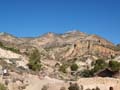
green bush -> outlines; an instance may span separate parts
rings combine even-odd
[[[4,49],[9,50],[16,53],[20,53],[19,49],[18,49],[11,47],[4,47]]]
[[[80,75],[80,76],[85,77],[92,77],[94,74],[95,73],[91,70],[85,70],[81,72]]]
[[[78,65],[74,63],[75,64],[72,64],[70,68],[71,68],[72,71],[77,71],[78,69]]]
[[[62,73],[66,73],[66,70],[68,66],[66,65],[68,64],[62,64],[60,67],[59,71],[64,72]]]
[[[119,71],[120,69],[120,63],[116,61],[109,61],[109,68],[113,71]]]
[[[36,48],[31,54],[29,58],[29,61],[28,66],[31,70],[35,71],[39,71],[41,68],[40,54],[38,50]]]
[[[94,65],[94,68],[92,70],[94,73],[98,71],[107,67],[108,65],[105,61],[104,59],[100,59],[96,60],[96,61]]]
[[[0,42],[0,47],[3,47],[4,46],[2,42]]]
[[[0,90],[7,90],[7,89],[4,85],[0,83]]]

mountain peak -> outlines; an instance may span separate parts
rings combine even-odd
[[[9,33],[4,32],[0,32],[0,35],[5,35]]]
[[[14,36],[13,35],[6,32],[0,32],[0,36],[7,36],[16,37]]]
[[[82,32],[79,30],[72,30],[65,33],[66,34],[79,35],[77,34],[82,35],[88,35],[86,33]]]
[[[82,33],[84,32],[80,32],[80,30],[72,30],[65,33]]]
[[[39,37],[51,37],[56,36],[56,34],[52,32],[49,32],[45,34]]]

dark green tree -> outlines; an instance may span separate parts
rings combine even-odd
[[[107,67],[108,66],[104,59],[97,59],[99,60],[95,60],[97,61],[95,62],[93,70],[92,70],[94,73],[98,71]]]
[[[67,64],[62,64],[59,69],[59,71],[64,72],[62,73],[66,73],[66,70],[68,66]]]
[[[72,71],[77,71],[79,67],[78,66],[78,65],[74,63],[75,64],[72,64],[70,68],[71,68]]]
[[[88,69],[84,70],[80,73],[80,76],[85,77],[92,77],[93,75],[93,74],[92,70],[86,70]]]
[[[0,47],[4,47],[4,46],[2,42],[0,42]]]
[[[40,58],[40,54],[38,50],[37,49],[33,50],[33,51],[30,56],[29,59],[28,67],[32,70],[35,71],[39,71],[40,70],[42,65],[41,64]]]
[[[112,61],[114,60],[110,61],[109,62],[109,68],[113,71],[119,71],[120,69],[120,63],[116,61]]]

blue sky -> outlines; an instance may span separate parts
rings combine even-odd
[[[120,43],[120,0],[0,0],[0,32],[6,32],[14,35],[19,37],[23,37],[38,36],[48,32],[62,33],[76,29],[89,34],[96,34],[101,36],[113,42],[114,43]]]

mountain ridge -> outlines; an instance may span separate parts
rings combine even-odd
[[[112,55],[116,55],[117,51],[113,50],[117,47],[113,43],[97,35],[93,34],[88,34],[81,32],[77,30],[75,31],[76,30],[68,32],[67,32],[63,34],[58,34],[50,32],[47,33],[40,36],[38,36],[33,38],[23,37],[25,38],[20,38],[10,34],[6,33],[1,33],[0,38],[0,43],[1,41],[4,45],[17,48],[18,50],[24,52],[22,51],[28,52],[30,50],[31,52],[31,48],[37,48],[39,51],[42,47],[44,49],[49,48],[53,48],[54,53],[53,51],[54,55],[56,51],[55,50],[54,52],[55,48],[61,49],[69,47],[70,50],[67,50],[66,54],[68,52],[70,53],[68,54],[69,55],[64,54],[62,58],[66,55],[67,57],[71,57],[70,55],[75,56],[75,55],[79,56],[85,54],[89,52],[89,53],[96,54],[97,51],[99,54],[104,56],[104,53],[107,53],[106,56],[108,55],[108,56]],[[64,50],[60,50],[56,52],[59,54],[60,53],[64,53],[66,52]]]
[[[5,32],[0,32],[0,37],[2,35],[3,36],[4,35],[13,37],[21,39],[21,38],[24,39],[28,38],[26,39],[30,38],[28,39],[40,38],[46,35],[51,34],[60,36],[64,35],[71,34],[75,35],[79,33],[89,35],[95,35],[100,37],[99,35],[95,34],[89,34],[82,32],[78,30],[71,30],[73,31],[69,31],[61,34],[52,32],[50,32],[40,35],[36,36],[32,36],[31,38],[31,36],[27,37],[28,36],[24,37],[26,36],[22,37],[19,37],[9,33]],[[107,39],[102,37],[100,38]],[[113,42],[110,41],[112,44]],[[106,40],[108,41],[110,40]]]

